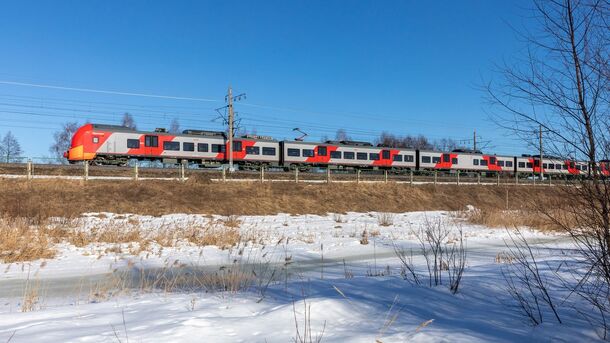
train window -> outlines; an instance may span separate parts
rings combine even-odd
[[[548,164],[548,169],[555,169],[555,165],[551,163],[552,164]]]
[[[343,153],[343,158],[346,159],[352,159],[353,161],[354,157],[354,152],[351,152],[347,151]]]
[[[145,146],[148,147],[158,147],[158,136],[148,135],[146,135],[145,138]]]
[[[198,143],[197,146],[197,151],[200,152],[208,152],[209,147],[207,143]]]
[[[180,142],[166,141],[164,142],[163,143],[163,148],[164,150],[179,151],[180,149]]]
[[[240,141],[234,141],[233,144],[233,151],[236,152],[241,152],[242,150],[242,142]]]
[[[458,158],[452,158],[451,161],[452,164],[458,164]]]
[[[527,162],[526,166],[528,167],[526,168],[532,168],[533,166],[534,165],[530,162]]]
[[[215,153],[221,152],[225,152],[226,150],[226,148],[224,144],[212,144],[212,152],[217,152]]]
[[[511,167],[513,166],[513,162],[511,161],[506,161],[505,164],[506,167]]]
[[[327,147],[318,147],[318,156],[327,156]]]
[[[431,157],[429,156],[422,156],[422,163],[431,163]]]
[[[99,137],[93,137],[92,140],[93,144],[98,144],[99,142]]]
[[[478,167],[479,163],[479,160],[477,159],[473,159],[473,165],[477,165]]]
[[[271,156],[275,156],[276,152],[276,149],[273,147],[263,147],[262,152],[263,155]]]
[[[443,162],[448,163],[450,162],[451,158],[452,157],[448,154],[443,154],[442,156]]]
[[[194,151],[194,143],[188,142],[183,142],[183,148],[182,146],[183,151]]]
[[[140,148],[140,141],[137,139],[127,139],[127,148],[133,149],[137,149]]]
[[[493,164],[492,165],[496,164],[496,157],[490,157],[489,162],[489,164]]]
[[[260,155],[260,147],[254,146],[247,146],[246,149],[246,154],[253,155]]]
[[[560,170],[562,169],[562,165],[560,164],[555,164],[555,169]]]
[[[330,153],[330,157],[336,159],[341,159],[342,157],[342,153],[339,151],[331,151]]]
[[[432,157],[432,162],[435,163],[439,163],[441,159],[440,156],[436,156],[438,157]]]
[[[403,160],[403,159],[402,155],[397,155],[399,154],[393,156],[393,161],[402,162]]]
[[[312,149],[303,149],[302,155],[304,156],[302,157],[312,157],[316,156],[314,154],[314,150]]]
[[[583,171],[586,171],[587,170],[587,166],[585,165],[583,165],[582,168]]]
[[[390,151],[388,150],[383,150],[382,153],[382,158],[385,159],[390,159]]]
[[[357,155],[357,159],[360,160],[367,160],[367,154],[363,152],[358,152]]]
[[[480,165],[482,166],[486,166],[488,165],[488,161],[487,160],[481,159],[480,161]]]
[[[497,163],[498,166],[503,167],[504,167],[505,163],[503,160],[498,160]]]
[[[405,155],[404,157],[404,161],[407,162],[413,162],[414,160],[414,159],[413,155]]]
[[[300,157],[300,150],[298,149],[288,148],[287,151],[287,155],[290,156],[296,157]]]
[[[576,165],[576,169],[579,170],[581,170],[581,165]]]
[[[543,163],[543,169],[547,169],[548,168],[547,163]]]
[[[369,156],[370,160],[379,160],[380,158],[380,154],[378,153],[370,153]]]
[[[526,163],[524,162],[518,162],[518,168],[524,168],[526,167]]]

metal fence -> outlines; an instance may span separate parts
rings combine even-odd
[[[94,166],[87,163],[71,165],[42,164],[30,161],[23,163],[0,163],[0,177],[9,178],[24,178],[28,179],[51,178],[94,180],[172,180],[185,181],[192,177],[217,182],[268,182],[323,183],[385,183],[428,184],[483,185],[555,185],[568,183],[569,179],[546,175],[544,180],[539,179],[539,175],[529,174],[481,173],[462,171],[406,171],[396,172],[389,170],[355,170],[333,169],[315,169],[308,171],[293,170],[288,172],[276,167],[264,168],[257,171],[238,170],[229,171],[226,165],[215,169],[208,168],[204,169],[184,164],[174,165],[168,165],[133,163],[129,166],[124,167],[112,166]]]

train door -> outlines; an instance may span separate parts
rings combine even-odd
[[[144,154],[147,156],[153,156],[155,152],[155,149],[159,148],[158,147],[158,136],[154,135],[145,135],[145,144]]]

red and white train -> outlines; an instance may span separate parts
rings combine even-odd
[[[538,173],[542,170],[548,174],[579,175],[588,173],[588,166],[586,162],[580,162],[543,156],[542,165],[539,156],[505,156],[484,154],[478,151],[460,150],[445,152],[376,146],[366,142],[344,141],[328,141],[323,143],[296,141],[278,141],[269,137],[253,136],[234,137],[233,146],[233,162],[245,169],[272,166],[290,169],[308,170],[314,167],[324,167],[348,169],[384,169],[397,171],[408,170],[454,170],[480,172],[525,173]],[[220,166],[228,161],[228,140],[224,132],[195,130],[186,130],[179,134],[171,134],[160,128],[153,132],[137,131],[123,126],[96,124],[86,124],[78,129],[73,136],[70,149],[63,155],[72,163],[87,161],[97,165],[125,165],[132,159],[154,161],[160,161],[164,163],[196,163],[203,167]],[[600,164],[602,173],[606,176],[610,176],[610,161],[605,161]]]

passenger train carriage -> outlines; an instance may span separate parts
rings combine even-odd
[[[129,159],[152,160],[159,160],[165,163],[175,163],[186,161],[203,165],[219,165],[228,159],[227,152],[228,140],[222,132],[194,130],[186,130],[181,134],[172,134],[159,129],[154,132],[137,131],[121,126],[93,124],[87,124],[78,129],[73,137],[70,150],[64,155],[71,162],[85,160],[89,160],[98,165],[104,165],[108,164],[123,165],[127,164]],[[233,160],[246,165],[275,164],[279,161],[279,143],[271,139],[254,137],[234,138]]]
[[[518,157],[483,154],[479,151],[461,149],[445,152],[376,146],[367,142],[345,141],[328,141],[323,143],[296,141],[277,141],[270,137],[252,136],[243,136],[233,138],[233,161],[242,168],[260,168],[260,166],[275,166],[279,168],[308,170],[314,167],[349,169],[422,170],[462,171],[504,173],[540,173],[541,169],[547,175],[585,175],[589,172],[587,163],[562,159],[544,155],[540,166],[540,156],[525,155]],[[137,131],[123,126],[96,124],[86,124],[78,129],[73,136],[70,149],[64,155],[70,163],[86,161],[99,165],[126,165],[130,159],[158,161],[165,163],[195,163],[205,167],[217,167],[228,162],[228,139],[223,131],[185,130],[179,134],[168,133],[163,129],[157,129],[153,132]],[[602,161],[599,168],[603,175],[610,176],[610,161]]]
[[[349,141],[329,141],[325,143],[318,143],[295,141],[281,141],[283,160],[283,166],[288,167],[292,169],[297,168],[301,169],[316,166],[333,166],[349,168],[360,167],[366,167],[415,169],[416,165],[415,159],[416,151],[412,149],[389,148],[383,147],[374,147],[370,143]]]

